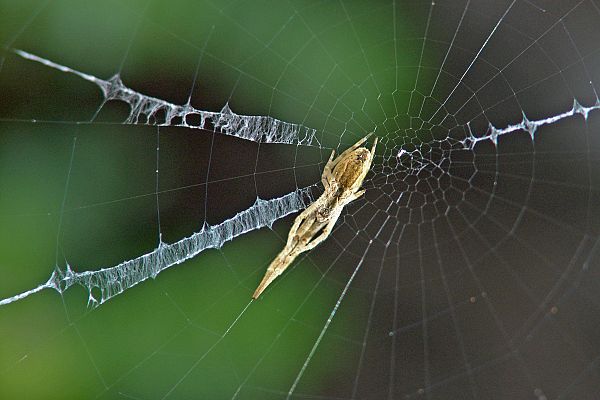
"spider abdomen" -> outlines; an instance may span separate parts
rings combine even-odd
[[[369,150],[365,148],[359,148],[349,155],[347,159],[339,163],[334,169],[333,173],[337,182],[339,183],[340,188],[344,189],[353,187],[362,174],[364,169],[363,166],[365,162],[368,162],[370,154]]]

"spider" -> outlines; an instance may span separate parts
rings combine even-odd
[[[335,150],[333,150],[325,166],[321,179],[325,189],[323,194],[300,214],[296,218],[290,230],[286,244],[269,266],[265,275],[253,295],[252,299],[257,299],[264,290],[280,275],[289,267],[298,255],[314,248],[328,237],[341,214],[344,206],[363,195],[365,190],[359,190],[371,166],[377,142],[376,137],[370,150],[364,147],[360,147],[372,134],[372,132],[361,139],[334,159]]]

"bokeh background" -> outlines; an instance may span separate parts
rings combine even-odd
[[[469,130],[483,136],[490,123],[497,127],[549,117],[571,109],[574,99],[586,106],[596,105],[600,79],[598,2],[487,1],[483,2],[323,1],[0,1],[0,282],[0,299],[45,283],[54,269],[92,270],[115,265],[156,248],[160,236],[168,244],[248,208],[257,198],[270,199],[310,185],[318,195],[320,174],[332,148],[342,150],[371,130],[381,138],[375,165],[365,184],[367,196],[349,207],[329,241],[302,259],[258,301],[246,307],[269,262],[283,245],[293,216],[197,256],[95,308],[88,307],[86,289],[74,286],[63,295],[46,290],[0,309],[0,399],[158,399],[285,398],[353,273],[360,269],[295,390],[292,398],[593,399],[600,393],[600,311],[598,255],[598,117],[593,110],[586,121],[579,115],[538,130],[534,144],[524,131],[461,152],[455,145]],[[130,112],[124,103],[102,104],[102,94],[92,83],[16,56],[13,49],[20,49],[106,80],[117,74],[129,88],[179,105],[189,100],[196,109],[219,111],[226,103],[238,114],[266,115],[318,129],[316,146],[260,144],[197,129],[120,124]],[[395,157],[400,150],[421,150],[408,159]],[[437,168],[420,170],[419,162],[438,163]]]

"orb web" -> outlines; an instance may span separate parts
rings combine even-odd
[[[422,2],[196,2],[165,6],[153,1],[127,4],[61,1],[6,5],[0,59],[0,123],[3,138],[0,175],[3,256],[0,260],[0,319],[7,338],[0,360],[1,396],[39,398],[57,393],[88,398],[322,398],[326,399],[467,398],[591,398],[599,391],[598,278],[599,253],[598,146],[600,9],[596,1],[466,1]],[[301,258],[255,302],[249,298],[269,263],[282,246],[294,216],[321,194],[320,175],[332,149],[340,152],[371,131],[380,139],[364,197],[348,205],[329,240]]]

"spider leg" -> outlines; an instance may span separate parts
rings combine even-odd
[[[298,239],[298,231],[300,224],[312,215],[317,208],[320,203],[319,200],[314,202],[297,216],[288,234],[288,239],[286,245],[286,247],[292,246],[294,239]]]
[[[302,252],[304,252],[312,249],[328,238],[334,226],[341,215],[341,211],[331,217],[330,221],[327,224],[323,230],[320,235],[313,239],[302,248]]]
[[[332,171],[334,166],[333,162],[333,158],[335,154],[335,150],[333,150],[324,168],[322,176],[322,182],[326,190],[329,186],[329,183],[333,175]]]
[[[271,263],[268,268],[263,278],[256,289],[252,296],[252,299],[257,299],[264,290],[280,275],[284,272],[295,259],[295,255],[290,254],[290,252],[286,246],[277,256]]]
[[[364,189],[361,190],[351,195],[346,202],[346,204],[347,204],[361,197],[367,191]]]
[[[288,241],[286,245],[270,264],[263,278],[259,284],[252,297],[253,299],[257,299],[264,290],[291,265],[298,255],[306,250],[303,238],[308,237],[310,241],[314,235],[320,230],[323,225],[322,223],[315,223],[316,219],[311,207],[318,203],[317,201],[296,218],[288,236]]]
[[[370,151],[371,155],[371,164],[372,162],[374,157],[376,146],[378,141],[378,137],[375,137],[372,147]]]
[[[371,168],[375,155],[375,151],[378,140],[377,136],[376,138],[375,136],[374,142],[371,148],[368,162],[364,168],[363,169],[363,173],[362,171],[360,182],[362,186],[362,182]],[[364,194],[364,189],[363,192]]]
[[[340,154],[334,161],[334,165],[340,162],[340,160],[344,159],[347,155],[362,145],[369,137],[373,135],[373,131],[358,141],[353,145]]]
[[[376,136],[373,143],[373,144],[370,150],[370,152],[369,159],[366,165],[363,169],[362,179],[360,181],[362,185],[362,181],[370,169],[374,159],[376,146],[378,142],[378,138]]]

